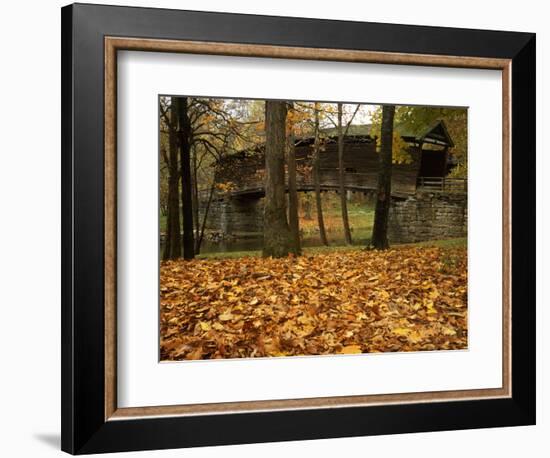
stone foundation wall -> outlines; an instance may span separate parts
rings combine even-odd
[[[392,198],[388,223],[388,237],[391,243],[407,243],[467,236],[467,195],[461,194],[416,193],[416,195],[403,199]]]
[[[430,240],[463,237],[467,236],[467,195],[461,194],[419,193],[406,198],[400,198],[392,197],[388,225],[388,236],[391,243],[411,243]],[[210,207],[206,229],[224,234],[261,233],[263,229],[263,198],[259,199],[233,199],[213,200]],[[201,204],[200,213],[202,218],[204,208]]]
[[[263,232],[263,199],[224,199],[222,200],[213,200],[210,205],[206,227],[207,229],[224,234]],[[201,203],[200,209],[201,221],[204,214],[204,203]]]

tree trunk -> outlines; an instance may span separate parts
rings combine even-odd
[[[342,103],[338,103],[338,153],[339,175],[339,190],[341,206],[342,219],[345,239],[345,243],[348,245],[352,244],[351,232],[349,224],[347,204],[347,198],[345,188],[344,150],[344,137],[342,121],[343,109]]]
[[[301,207],[303,211],[303,216],[305,220],[312,220],[312,212],[311,214],[312,207],[311,198],[310,194],[304,192],[303,197],[303,198],[301,202]]]
[[[287,163],[288,169],[288,182],[289,204],[289,226],[291,233],[294,246],[294,250],[296,254],[301,254],[300,231],[299,227],[298,204],[297,182],[296,175],[295,138],[291,131],[288,138],[288,159]]]
[[[176,106],[178,114],[178,136],[180,153],[182,188],[181,194],[183,217],[183,255],[184,259],[194,259],[194,227],[193,218],[191,169],[190,142],[191,127],[188,115],[188,99],[184,97],[175,99],[177,102]]]
[[[198,242],[199,238],[200,225],[199,206],[198,178],[198,174],[197,155],[196,148],[193,148],[192,161],[192,193],[193,201],[192,199],[193,216],[194,226],[195,242],[194,251],[195,255],[200,254],[200,246]]]
[[[200,253],[200,249],[202,244],[203,239],[209,212],[216,184],[215,178],[212,182],[209,192],[209,196],[204,210],[204,214],[202,224],[200,230],[197,234],[197,245],[196,243],[197,248],[196,253]]]
[[[159,161],[159,203],[160,215],[167,217],[168,209],[168,182],[170,166],[170,162],[168,153],[166,148],[160,147],[160,153],[163,161]],[[164,188],[164,181],[163,168],[162,163],[165,166],[168,174],[166,177],[166,188]],[[170,126],[168,121],[166,125],[167,132],[169,133]]]
[[[316,207],[320,237],[320,241],[324,246],[328,246],[328,242],[324,222],[320,186],[320,159],[319,124],[319,114],[318,105],[315,103],[315,135],[313,157],[313,178],[315,195]]]
[[[178,161],[177,138],[176,130],[177,128],[177,114],[173,100],[170,112],[170,125],[168,126],[169,134],[169,146],[168,167],[169,171],[168,186],[168,197],[167,226],[164,250],[163,255],[164,260],[181,258],[181,240],[179,210],[179,197],[178,192],[179,184]]]
[[[265,168],[266,169],[265,184],[264,229],[263,257],[283,257],[291,253],[296,254],[286,216],[285,176],[284,171],[284,154],[286,139],[286,118],[287,110],[285,102],[277,101],[266,101],[265,115],[266,123]]]
[[[392,154],[393,128],[395,110],[395,106],[391,105],[384,105],[382,109],[381,139],[377,194],[373,232],[371,244],[375,249],[385,249],[389,248],[387,233],[388,219],[391,197]]]

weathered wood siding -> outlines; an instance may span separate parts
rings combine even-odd
[[[345,187],[352,190],[373,190],[377,188],[378,156],[374,142],[361,141],[363,142],[349,142],[344,145]],[[242,193],[263,188],[264,176],[264,156],[262,151],[244,153],[226,158],[221,167],[217,179],[221,182],[233,182],[235,192]],[[409,150],[413,161],[408,164],[394,164],[392,171],[392,194],[399,195],[414,194],[420,166],[421,151],[412,146]],[[338,160],[337,145],[334,141],[326,144],[320,154],[320,180],[322,189],[336,189],[338,185]],[[298,169],[297,182],[299,190],[309,190],[313,185],[311,168],[313,150],[311,145],[296,145],[296,156]]]
[[[378,154],[373,143],[366,144],[346,144],[344,148],[344,163],[346,187],[353,187],[376,190],[378,178]],[[416,189],[416,183],[420,162],[420,154],[418,149],[411,149],[412,162],[408,164],[394,164],[392,168],[392,194],[413,194]],[[320,157],[321,183],[325,185],[338,185],[338,163],[337,146],[330,143]]]

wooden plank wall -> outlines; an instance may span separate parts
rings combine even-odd
[[[378,160],[375,143],[371,142],[345,143],[344,152],[345,185],[353,190],[375,190],[377,186]],[[236,190],[242,192],[262,188],[264,176],[264,159],[262,151],[257,153],[237,156],[226,159],[217,177],[220,182],[232,182]],[[409,151],[413,160],[410,164],[394,164],[392,171],[392,192],[399,195],[415,193],[421,154],[419,148],[411,147]],[[335,188],[339,185],[337,144],[332,142],[325,145],[323,150],[320,154],[320,168],[321,186],[327,188]],[[310,145],[296,146],[296,153],[298,168],[311,167],[313,150]],[[302,173],[298,172],[297,182],[299,187],[307,188],[313,185],[311,172]]]

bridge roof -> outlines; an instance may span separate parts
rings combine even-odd
[[[454,143],[448,132],[445,122],[442,120],[438,120],[427,127],[421,125],[417,126],[405,125],[407,126],[396,126],[396,130],[401,134],[402,138],[406,141],[417,143],[430,143],[443,146],[454,147]]]
[[[395,125],[395,129],[402,137],[406,141],[412,143],[430,143],[444,146],[453,147],[454,143],[448,132],[447,128],[443,120],[438,120],[427,127],[423,125],[416,126],[408,124]],[[373,124],[363,124],[357,125],[353,124],[349,126],[347,137],[351,137],[356,141],[363,138],[367,141],[372,141],[374,137],[371,135]],[[337,139],[337,128],[333,127],[326,129],[321,131],[331,139]],[[302,141],[306,141],[305,137]]]
[[[428,143],[440,146],[453,147],[454,143],[448,132],[447,128],[443,120],[438,120],[427,128],[424,126],[396,125],[395,129],[402,137],[407,142],[417,144]],[[359,125],[351,125],[345,138],[345,143],[371,143],[375,141],[376,137],[371,135],[372,128],[372,124],[363,124]],[[243,150],[222,158],[220,162],[224,163],[248,159],[260,159],[264,153],[264,145],[258,145],[255,149],[249,150]],[[337,142],[338,138],[336,128],[328,128],[322,130],[324,136],[324,140],[330,143]],[[305,146],[312,145],[315,139],[311,136],[296,138],[296,146]]]

